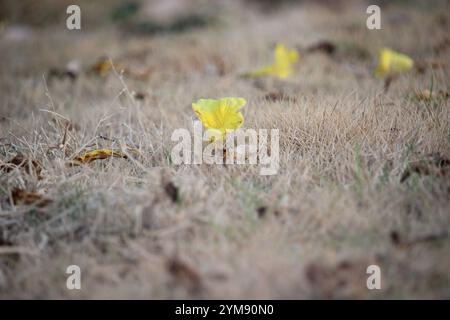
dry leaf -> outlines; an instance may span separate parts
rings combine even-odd
[[[180,198],[179,197],[179,189],[171,182],[170,182],[165,185],[164,189],[166,193],[173,202],[178,202]]]
[[[198,272],[190,266],[177,258],[174,257],[167,260],[166,266],[169,273],[173,276],[177,283],[181,283],[193,291],[198,291],[201,287],[201,278]]]
[[[414,98],[419,101],[431,101],[432,99],[439,98],[448,99],[449,95],[449,93],[445,91],[441,90],[437,91],[438,92],[433,91],[433,92],[427,89],[414,93]]]
[[[432,153],[427,156],[427,159],[425,159],[416,163],[411,164],[403,173],[401,177],[400,182],[406,181],[411,175],[411,174],[415,173],[419,175],[426,175],[435,174],[439,176],[447,176],[450,172],[450,160],[442,156],[438,153]]]
[[[258,218],[262,218],[266,215],[268,208],[265,206],[261,206],[256,209],[258,217]]]
[[[100,150],[95,150],[87,152],[81,155],[76,157],[70,161],[68,163],[69,166],[74,166],[91,163],[93,161],[101,159],[105,159],[110,157],[125,158],[126,160],[127,156],[125,154],[119,151],[115,151],[110,149],[98,149]]]
[[[38,207],[43,207],[51,203],[53,201],[52,200],[45,198],[41,195],[35,192],[31,192],[18,188],[14,188],[11,193],[12,198],[13,202],[15,205],[20,204],[30,205],[34,204]]]
[[[335,53],[336,49],[336,45],[330,41],[324,40],[325,41],[321,41],[307,48],[307,52],[311,52],[309,53],[316,52],[322,52],[328,55],[332,55]]]
[[[428,69],[434,70],[437,69],[446,69],[448,64],[447,60],[441,59],[435,59],[431,60],[423,61],[419,61],[415,64],[415,68],[418,73],[423,74]]]
[[[23,157],[22,155],[16,155],[16,156],[7,162],[2,164],[0,164],[0,170],[4,171],[5,172],[9,172],[16,168],[23,168],[28,174],[32,174],[36,175],[40,180],[42,177],[40,174],[42,170],[41,166],[39,165],[37,161]]]
[[[105,57],[101,57],[94,65],[93,64],[89,70],[90,73],[93,73],[101,77],[105,77],[108,76],[113,67],[111,59]]]
[[[400,236],[399,232],[393,230],[390,234],[390,238],[393,245],[401,249],[409,249],[413,246],[418,244],[433,243],[438,242],[442,240],[448,239],[450,235],[449,233],[445,231],[441,233],[430,234],[419,237],[412,239],[404,239],[404,237]]]
[[[76,80],[78,74],[71,70],[66,70],[54,68],[53,68],[49,70],[48,75],[47,77],[49,82],[56,78],[57,79],[62,80],[65,78],[67,78],[72,81]]]
[[[446,51],[449,47],[450,49],[450,38],[445,38],[439,42],[433,47],[433,51],[437,54],[439,54]]]
[[[142,81],[148,80],[151,75],[154,71],[154,69],[149,67],[148,68],[134,67],[124,67],[123,70],[124,75],[128,76],[127,77]]]
[[[360,258],[353,260],[343,260],[337,263],[313,262],[306,265],[305,272],[306,283],[309,285],[314,297],[325,299],[348,298],[352,299],[363,296],[367,292],[366,281],[366,269],[368,265],[375,264],[379,264],[379,262],[371,258]]]
[[[414,96],[417,100],[422,101],[430,101],[433,97],[433,95],[431,91],[429,90],[422,90],[424,91],[416,92]]]
[[[136,66],[124,66],[123,63],[115,61],[114,63],[110,58],[102,57],[94,64],[89,68],[88,73],[94,74],[104,78],[108,76],[114,68],[122,73],[126,76],[134,79],[143,81],[147,80],[153,72],[153,68],[148,67],[144,68],[140,65]]]
[[[142,92],[133,92],[133,95],[134,99],[143,101],[144,100],[146,99],[147,95],[146,93]]]
[[[292,102],[296,103],[295,102],[297,101],[296,97],[291,97],[280,91],[273,91],[268,93],[263,97],[267,100],[274,102],[276,102],[284,100]]]

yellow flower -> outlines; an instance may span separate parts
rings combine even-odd
[[[375,71],[375,75],[380,78],[383,78],[390,75],[399,74],[411,70],[414,64],[413,60],[408,56],[404,54],[396,52],[386,48],[382,48],[379,53],[379,58],[378,65]]]
[[[274,56],[274,62],[272,65],[264,67],[260,69],[249,73],[245,75],[252,78],[259,77],[268,76],[272,76],[284,79],[290,76],[293,72],[292,66],[297,62],[299,58],[298,54],[296,50],[291,50],[287,49],[284,45],[278,44],[275,49]]]
[[[246,100],[242,98],[223,98],[218,100],[212,99],[201,99],[196,102],[192,103],[192,107],[198,118],[199,118],[203,125],[209,132],[212,142],[218,138],[223,140],[228,130],[229,131],[233,131],[239,128],[244,123],[244,118],[242,114],[239,110],[246,104]]]

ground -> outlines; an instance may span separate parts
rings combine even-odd
[[[210,2],[186,8],[200,14],[181,23],[163,21],[151,26],[122,18],[112,21],[106,17],[119,1],[96,7],[82,2],[82,31],[66,30],[64,5],[52,7],[52,15],[62,15],[50,24],[24,26],[26,18],[5,19],[0,30],[0,226],[0,298],[258,298],[289,299],[330,298],[450,298],[450,174],[449,36],[450,12],[447,1],[382,1],[382,30],[367,30],[366,1],[310,2],[290,3],[274,7],[267,0],[262,8],[253,2]],[[174,165],[169,157],[174,144],[170,138],[175,128],[191,128],[195,115],[190,105],[199,98],[244,97],[248,103],[243,109],[245,128],[277,128],[280,133],[280,168],[276,175],[262,177],[253,165]],[[285,80],[266,78],[254,80],[241,77],[242,73],[270,63],[276,42],[298,50],[300,58],[293,76]],[[413,57],[416,68],[395,78],[389,85],[372,75],[380,48],[389,47]],[[68,165],[78,154],[98,148],[109,148],[127,153],[127,158],[112,157],[79,166]],[[75,264],[81,268],[81,290],[66,289],[66,267]],[[381,290],[367,290],[367,266],[377,264],[381,271]],[[109,57],[115,68],[95,64],[101,57]],[[333,50],[307,50],[321,42]],[[46,10],[43,4],[34,10],[35,17]]]

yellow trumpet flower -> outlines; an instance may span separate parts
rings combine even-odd
[[[192,107],[197,116],[202,123],[204,127],[208,130],[211,135],[211,140],[222,139],[226,136],[227,131],[234,131],[240,127],[244,123],[244,118],[242,114],[239,110],[246,104],[246,100],[242,98],[223,98],[218,100],[212,99],[201,99],[196,102],[192,103]]]
[[[262,77],[267,76],[272,76],[284,79],[290,76],[293,72],[293,65],[298,61],[299,57],[297,50],[288,50],[285,46],[281,44],[277,44],[274,53],[274,62],[272,65],[264,67],[258,70],[245,74],[245,76],[252,78]]]
[[[398,74],[406,72],[412,69],[414,62],[410,57],[404,54],[396,52],[386,48],[382,48],[379,53],[379,58],[378,65],[375,71],[375,76],[380,77],[378,78],[383,78],[387,76]]]

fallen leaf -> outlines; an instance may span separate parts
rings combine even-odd
[[[8,239],[3,237],[4,236],[0,236],[0,247],[2,247],[13,246],[13,242]]]
[[[186,263],[177,258],[174,257],[167,260],[166,266],[168,271],[175,279],[177,283],[180,283],[186,286],[192,291],[198,291],[201,287],[201,278],[198,272]]]
[[[42,169],[38,162],[34,160],[26,158],[21,155],[16,155],[16,156],[7,162],[2,164],[0,164],[0,170],[1,170],[5,172],[9,172],[16,168],[22,168],[29,174],[33,174],[37,176],[39,180],[40,179],[42,178],[41,173]]]
[[[222,56],[218,55],[213,55],[211,58],[211,62],[206,65],[205,68],[207,72],[207,73],[215,75],[223,76],[230,72],[231,68],[231,67],[225,60]]]
[[[280,91],[274,91],[267,93],[264,97],[265,99],[270,101],[272,102],[276,102],[284,100],[288,101],[295,102],[297,101],[296,97],[291,97]]]
[[[97,62],[92,65],[89,70],[89,74],[90,73],[97,75],[101,77],[105,77],[108,76],[113,67],[112,62],[112,60],[106,57],[100,57]]]
[[[164,187],[165,192],[174,203],[179,201],[179,190],[172,182],[168,182]]]
[[[38,207],[42,207],[46,206],[52,202],[52,200],[47,198],[45,198],[41,195],[35,192],[31,192],[18,188],[14,188],[11,192],[11,196],[14,204],[35,205]]]
[[[70,166],[77,166],[79,165],[91,163],[93,161],[101,159],[105,159],[110,157],[125,158],[126,160],[127,156],[125,154],[119,151],[115,151],[110,149],[98,149],[100,150],[95,150],[87,152],[79,156],[77,156],[71,160],[67,163]]]
[[[80,61],[76,60],[72,60],[63,68],[51,68],[48,73],[47,77],[49,82],[50,82],[54,79],[63,80],[67,78],[72,82],[76,80],[79,75],[81,71],[81,66]]]
[[[403,173],[400,179],[401,183],[405,181],[414,173],[421,175],[427,175],[434,174],[440,176],[447,176],[450,172],[450,160],[442,156],[438,153],[429,153],[426,158],[411,164],[408,167]]]
[[[262,218],[266,215],[267,211],[267,207],[263,206],[259,207],[258,206],[257,211],[256,209],[259,218]]]
[[[439,69],[446,69],[448,64],[449,63],[445,60],[441,59],[435,59],[431,60],[419,61],[414,65],[415,69],[418,73],[423,74],[428,69],[434,70]]]
[[[448,99],[449,95],[450,94],[446,91],[440,90],[436,92],[435,91],[431,91],[427,89],[414,93],[414,98],[419,101],[430,101],[434,99],[439,98]]]
[[[78,74],[71,70],[65,70],[54,68],[53,68],[49,70],[48,75],[47,77],[49,82],[50,82],[54,79],[62,80],[66,78],[67,78],[73,82],[74,81],[75,81],[78,75]]]
[[[307,48],[307,52],[313,53],[316,52],[322,52],[328,55],[333,55],[336,51],[336,45],[330,41],[324,40],[325,41],[321,41]]]
[[[431,91],[427,89],[419,92],[416,92],[414,96],[417,100],[422,101],[430,101],[432,99],[433,95]]]
[[[432,243],[439,242],[439,241],[447,239],[450,235],[449,233],[445,231],[440,233],[435,233],[422,236],[412,239],[406,239],[400,235],[398,231],[393,231],[390,233],[390,237],[392,244],[402,249],[408,249],[417,244]]]
[[[306,265],[305,272],[305,276],[307,283],[310,287],[314,298],[328,299],[339,298],[353,299],[362,297],[367,293],[366,280],[366,269],[368,265],[380,263],[373,259],[367,258],[360,258],[353,261],[345,260],[335,263],[313,262]]]
[[[141,101],[146,99],[147,95],[145,93],[141,92],[134,92],[133,95],[134,99],[138,100],[142,100]]]
[[[396,231],[392,231],[390,234],[390,238],[392,243],[395,245],[400,245],[401,243],[401,239],[399,233]]]
[[[439,42],[433,47],[433,51],[437,54],[439,54],[446,51],[450,48],[450,38],[445,38]]]
[[[153,71],[153,69],[151,68],[134,67],[128,67],[130,66],[126,67],[123,67],[122,69],[125,76],[138,80],[143,81],[147,80],[149,78]]]
[[[101,57],[88,69],[87,73],[96,75],[100,77],[105,78],[109,75],[114,68],[119,72],[128,77],[131,78],[142,81],[148,80],[148,79],[155,70],[151,67],[144,67],[140,64],[134,64],[124,63],[123,59],[113,60],[107,57]]]

